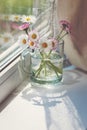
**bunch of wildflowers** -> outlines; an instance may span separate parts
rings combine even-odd
[[[44,38],[41,38],[39,32],[36,30],[31,30],[30,23],[25,23],[18,27],[20,31],[21,30],[22,30],[26,32],[26,34],[20,36],[19,38],[20,40],[18,41],[24,45],[28,45],[26,46],[28,47],[33,51],[31,52],[35,52],[37,49],[39,53],[41,58],[41,62],[38,68],[34,74],[36,77],[40,76],[40,75],[42,72],[43,69],[46,77],[47,75],[47,70],[46,72],[47,68],[46,69],[47,65],[49,69],[50,67],[55,73],[58,78],[59,74],[62,74],[62,69],[59,69],[57,65],[56,67],[51,61],[50,58],[54,51],[56,51],[58,47],[59,41],[63,39],[65,36],[71,32],[71,27],[69,23],[70,22],[64,21],[66,20],[62,20],[59,22],[61,29],[61,30],[59,34],[58,34],[56,38],[54,37],[55,38],[51,37],[46,39],[47,38],[42,39]]]
[[[35,23],[36,21],[36,17],[32,15],[27,16],[25,15],[12,14],[8,15],[10,14],[0,14],[0,20],[1,24],[0,22],[2,30],[6,30],[1,33],[3,34],[0,34],[0,39],[1,43],[0,41],[0,46],[3,46],[3,44],[5,48],[5,46],[9,46],[15,42],[15,38],[17,37],[14,37],[15,33],[16,35],[15,30],[17,31],[18,30],[22,30],[26,29],[25,30],[28,35],[28,30],[26,30],[30,27],[28,26],[31,25]],[[28,42],[28,36],[25,35],[27,34],[21,34],[23,35],[19,36],[20,38],[18,39],[18,43],[21,43],[22,45],[24,44],[25,46]],[[10,22],[10,32],[6,32],[7,28],[8,30],[7,22]]]
[[[63,39],[65,36],[71,32],[71,27],[70,23],[64,20],[62,20],[59,22],[60,28],[61,26],[61,31],[59,33],[56,38],[52,38],[44,39],[41,38],[38,31],[34,30],[31,30],[30,25],[31,27],[31,24],[26,22],[27,23],[24,23],[17,28],[20,30],[24,30],[26,33],[26,38],[24,34],[24,37],[23,35],[19,37],[19,39],[21,38],[26,39],[21,41],[23,41],[27,40],[26,43],[29,48],[33,50],[34,50],[38,49],[39,51],[44,53],[51,52],[57,49],[59,41]],[[21,43],[25,45],[25,42],[23,42]]]

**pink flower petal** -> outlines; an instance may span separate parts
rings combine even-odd
[[[64,20],[62,20],[58,23],[62,26],[63,29],[69,33],[71,33],[71,25],[68,21]]]
[[[28,23],[23,23],[23,24],[19,26],[19,30],[23,30],[28,28],[30,24]]]

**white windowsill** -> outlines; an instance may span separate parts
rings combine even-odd
[[[20,57],[15,60],[2,71],[1,70],[0,77],[0,103],[6,98],[7,98],[8,95],[23,81],[24,80],[20,78],[20,76],[18,68],[18,63],[20,59]]]
[[[10,96],[7,101],[8,102],[5,101],[0,107],[1,114],[0,117],[0,124],[1,122],[0,128],[3,130],[7,130],[5,129],[12,130],[49,130],[59,130],[57,129],[64,130],[86,130],[87,126],[87,100],[86,102],[87,94],[87,75],[75,69],[70,69],[71,68],[64,70],[64,81],[63,85],[59,85],[58,88],[54,89],[47,89],[40,87],[41,88],[33,87],[31,86],[28,80],[28,79],[21,84]]]

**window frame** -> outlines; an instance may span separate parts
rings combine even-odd
[[[0,65],[0,72],[1,72],[9,65],[15,60],[17,59],[15,58],[18,58],[21,54],[27,47],[21,48],[20,47],[16,42],[14,45],[13,45],[4,52],[2,54],[0,57],[0,62],[1,60]]]

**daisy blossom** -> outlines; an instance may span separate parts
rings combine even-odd
[[[58,40],[57,40],[54,38],[50,39],[49,38],[49,42],[51,49],[52,50],[56,50],[58,47]]]
[[[19,16],[21,15],[10,15],[10,20],[15,22],[19,22],[21,17]]]
[[[36,21],[36,17],[34,15],[30,15],[31,20],[31,24],[32,22],[34,24]]]
[[[34,30],[28,33],[30,34],[28,35],[30,40],[34,42],[39,40],[39,35],[37,31]]]
[[[63,30],[64,30],[68,33],[71,33],[71,25],[68,21],[64,20],[61,20],[59,23]]]
[[[14,41],[14,39],[11,33],[7,33],[7,32],[1,35],[1,37],[2,41],[1,39],[3,45],[3,43],[6,44],[10,44],[8,43],[12,44]]]
[[[32,42],[34,41],[29,40],[28,44],[31,50],[32,49],[36,49],[37,47],[37,42]]]
[[[42,40],[44,41],[40,41],[39,47],[40,51],[48,53],[46,52],[48,52],[52,49],[52,45],[50,41],[51,40]]]
[[[28,36],[25,34],[23,34],[18,37],[18,41],[17,41],[20,46],[28,46]]]
[[[8,21],[10,19],[10,15],[6,14],[7,15],[3,14],[2,17],[2,19]]]
[[[22,19],[21,17],[21,22],[25,23],[26,22],[31,23],[35,23],[36,19],[34,16],[29,16],[23,15]]]

